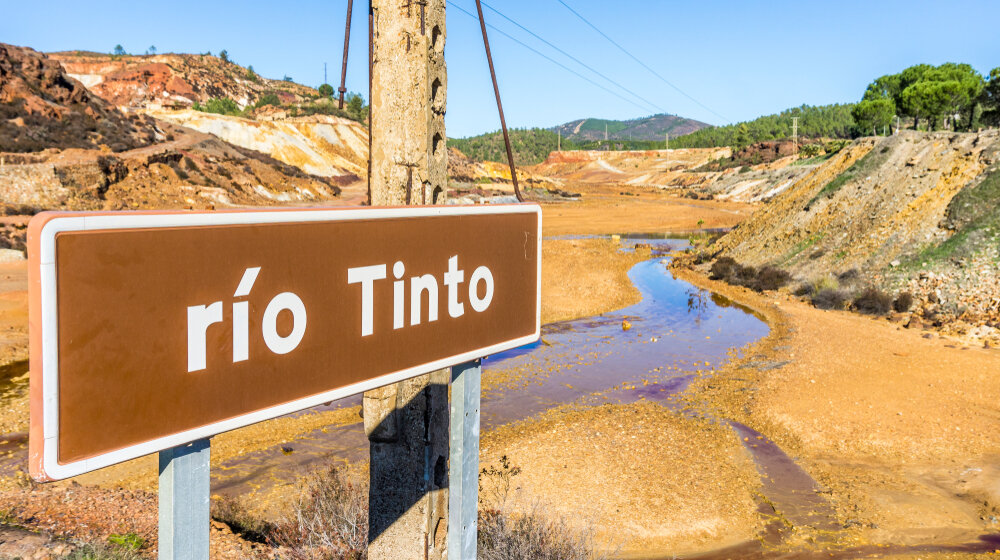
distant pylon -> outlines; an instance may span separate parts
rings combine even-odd
[[[792,117],[793,123],[793,130],[792,134],[795,152],[798,153],[798,142],[797,138],[798,134],[798,121],[799,117]]]

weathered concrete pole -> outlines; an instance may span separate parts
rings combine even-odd
[[[445,0],[372,0],[373,42],[372,86],[371,205],[442,204],[445,198],[447,175],[444,120],[447,81],[444,57],[445,27]],[[363,402],[365,429],[370,441],[370,518],[368,559],[444,559],[447,545],[449,425],[448,385],[451,371],[443,370],[366,393]]]

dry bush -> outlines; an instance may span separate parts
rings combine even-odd
[[[301,495],[294,504],[292,516],[276,524],[271,533],[271,542],[285,548],[283,557],[293,560],[327,560],[338,559],[361,560],[366,558],[368,523],[368,492],[366,486],[356,481],[348,480],[340,468],[335,466],[316,473],[309,478]]]
[[[274,532],[274,526],[251,511],[243,497],[226,496],[212,504],[212,518],[227,525],[236,534],[247,540],[262,543],[268,542],[268,537]]]
[[[111,543],[99,541],[86,543],[77,548],[62,559],[65,560],[143,560],[144,556],[140,552],[138,548],[130,546],[123,546]]]
[[[843,309],[849,298],[847,293],[841,290],[832,288],[823,288],[815,293],[812,298],[812,304],[819,309]]]
[[[733,285],[743,286],[758,292],[781,289],[791,281],[791,277],[788,272],[772,266],[764,266],[759,269],[752,266],[743,266],[730,257],[720,257],[711,265],[710,274],[711,279],[721,280]]]
[[[907,292],[904,292],[899,294],[893,303],[893,309],[899,313],[904,313],[909,311],[913,305],[913,297],[911,293]]]
[[[596,554],[594,538],[591,531],[572,529],[563,518],[549,519],[537,510],[524,515],[509,515],[500,510],[488,510],[480,512],[478,524],[478,559],[483,560],[579,560],[604,559],[608,556]]]
[[[815,292],[815,285],[812,283],[806,282],[801,284],[794,290],[793,294],[799,297],[811,297]]]
[[[733,258],[729,257],[719,257],[712,265],[710,269],[710,278],[718,280],[727,280],[731,275],[734,268],[739,266]]]
[[[893,303],[892,297],[888,294],[874,287],[867,287],[862,293],[855,298],[853,306],[859,312],[872,315],[885,315],[892,309]]]
[[[760,291],[777,290],[788,284],[791,280],[791,275],[786,271],[770,266],[765,266],[759,269],[757,276],[755,290]]]
[[[837,275],[837,280],[842,283],[850,283],[859,281],[861,278],[861,272],[857,269],[851,269],[844,271]]]

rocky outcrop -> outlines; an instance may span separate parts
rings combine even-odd
[[[34,50],[0,43],[0,152],[34,152],[50,148],[97,148],[103,145],[116,152],[132,149],[151,144],[156,140],[156,130],[152,121],[146,117],[125,115],[89,91],[78,81],[67,76],[59,64]]]
[[[242,107],[252,104],[264,95],[273,93],[286,103],[293,103],[319,94],[314,89],[288,81],[263,78],[247,68],[211,55],[172,54],[136,56],[128,55],[120,56],[78,51],[49,53],[52,59],[60,63],[69,75],[83,82],[93,93],[118,107],[151,108],[188,108],[195,102],[203,103],[212,98],[230,98]]]

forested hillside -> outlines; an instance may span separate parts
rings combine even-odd
[[[509,135],[516,165],[530,165],[541,163],[552,152],[557,150],[558,142],[558,136],[556,132],[538,128],[532,129],[509,129]],[[505,162],[507,159],[502,132],[498,131],[468,138],[447,140],[450,146],[458,149],[471,159],[475,161],[490,161]],[[564,139],[562,143],[562,150],[580,149],[575,143]]]
[[[725,126],[708,128],[671,140],[670,148],[695,148],[729,146],[739,149],[755,142],[792,137],[792,117],[798,117],[798,133],[801,138],[851,138],[854,127],[854,122],[851,112],[853,104],[836,104],[823,106],[811,106],[805,105],[785,110],[780,113],[760,117],[754,120]]]
[[[859,102],[818,106],[804,105],[748,121],[725,126],[704,128],[688,134],[675,136],[675,132],[670,132],[670,148],[703,148],[728,146],[738,150],[758,142],[792,137],[793,118],[798,116],[798,136],[802,139],[835,138],[843,139],[886,134],[897,126],[922,130],[940,130],[971,131],[981,127],[1000,126],[1000,68],[995,68],[985,77],[967,64],[946,63],[939,66],[920,64],[908,68],[899,73],[879,77],[868,86]],[[518,165],[539,164],[557,147],[557,130],[563,133],[562,150],[639,150],[660,149],[665,145],[663,126],[672,126],[674,131],[704,123],[669,115],[655,115],[630,121],[609,121],[598,119],[586,119],[565,124],[551,130],[535,129],[510,130],[512,146]],[[466,139],[450,140],[451,144],[475,160],[505,161],[502,133],[495,132]],[[603,141],[605,125],[610,141]]]

